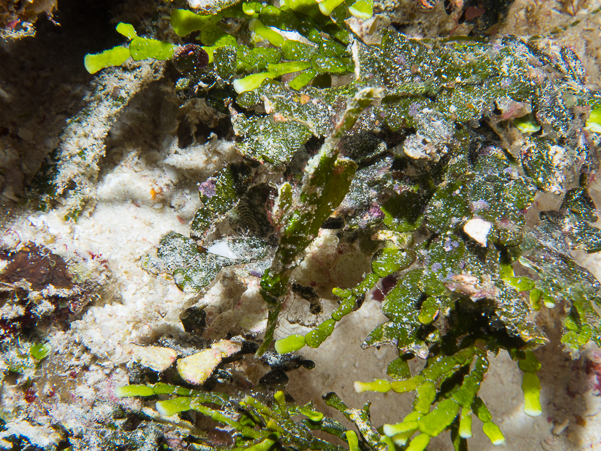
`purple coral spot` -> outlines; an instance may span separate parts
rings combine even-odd
[[[452,251],[454,247],[452,242],[451,240],[448,240],[444,243],[443,247],[446,252],[448,252]]]
[[[375,288],[372,293],[372,298],[376,301],[381,302],[384,300],[385,296],[382,291],[378,288]]]
[[[383,218],[386,216],[385,215],[381,210],[378,205],[374,205],[376,204],[372,205],[369,211],[369,215],[373,218]]]
[[[442,268],[442,266],[439,262],[435,263],[431,266],[431,270],[434,272],[437,272],[441,270]]]
[[[381,285],[383,294],[385,295],[396,286],[397,280],[397,279],[394,275],[390,275],[381,280]]]
[[[475,201],[470,204],[470,208],[473,212],[481,210],[487,210],[489,209],[489,205],[486,201],[481,199],[482,200]]]
[[[203,195],[209,198],[213,197],[216,193],[216,183],[215,179],[211,178],[206,181],[200,184],[199,187],[199,192]]]
[[[200,68],[206,67],[209,62],[209,58],[208,54],[201,46],[194,44],[187,44],[177,49],[173,57],[176,65],[186,59],[190,61],[195,65]]]
[[[408,113],[409,116],[413,117],[417,115],[418,114],[420,105],[417,103],[412,103],[409,108]]]
[[[448,272],[444,280],[446,282],[452,282],[454,281],[453,276],[454,278],[455,274],[451,272]]]

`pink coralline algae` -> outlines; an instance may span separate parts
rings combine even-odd
[[[216,181],[211,178],[206,181],[202,183],[199,185],[199,189],[200,193],[209,198],[213,197],[216,193]]]

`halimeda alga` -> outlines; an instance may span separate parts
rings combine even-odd
[[[521,370],[525,414],[541,415],[539,363],[533,351],[549,342],[540,320],[558,305],[563,305],[561,343],[574,357],[589,341],[599,342],[599,282],[573,260],[572,251],[600,251],[595,206],[587,190],[596,170],[598,94],[587,88],[584,68],[570,50],[509,38],[411,39],[389,28],[373,30],[380,40],[368,39],[358,21],[371,18],[370,2],[303,2],[271,5],[254,2],[195,5],[205,14],[174,8],[169,12],[173,29],[180,38],[199,31],[199,43],[178,44],[139,36],[131,25],[121,23],[116,29],[131,42],[85,59],[91,73],[129,60],[172,59],[181,76],[174,85],[178,99],[191,114],[200,103],[215,117],[230,118],[236,147],[209,140],[202,148],[204,155],[217,154],[214,171],[194,166],[193,148],[123,158],[95,189],[105,137],[136,91],[161,76],[160,66],[147,61],[102,75],[89,107],[65,130],[60,144],[37,179],[41,207],[48,211],[19,225],[19,242],[5,242],[6,319],[43,338],[56,300],[63,279],[48,275],[46,292],[37,295],[33,274],[14,271],[43,253],[34,242],[45,241],[47,255],[61,252],[66,239],[95,241],[102,257],[89,247],[86,263],[100,266],[83,277],[76,288],[121,297],[122,302],[92,308],[79,320],[77,309],[66,310],[66,331],[94,354],[73,342],[48,344],[55,352],[36,356],[35,345],[8,344],[18,363],[6,368],[21,379],[7,389],[4,439],[47,435],[46,424],[62,426],[42,448],[65,442],[74,448],[207,449],[212,447],[331,449],[423,449],[449,429],[454,449],[467,449],[474,416],[495,446],[505,439],[479,392],[492,355],[504,349]],[[331,392],[322,401],[352,423],[325,416],[313,402],[300,407],[286,394],[287,372],[316,365],[293,352],[303,348],[315,356],[368,300],[381,303],[382,323],[358,338],[364,348],[392,345],[396,353],[371,382],[355,381],[354,389],[360,392],[417,392],[411,410],[372,427],[369,405],[358,411]],[[70,387],[61,388],[61,404],[27,386],[40,371],[44,376],[35,382],[41,393],[49,392],[62,353],[83,354],[86,370],[75,386],[76,406],[94,406],[85,416],[89,433],[63,411]],[[167,203],[185,216],[171,215],[134,243],[121,218],[146,223]],[[200,202],[187,195],[177,198],[173,188],[193,165],[187,179],[197,177]],[[40,410],[36,433],[27,430],[17,406]],[[111,267],[111,254],[120,255],[124,246],[139,260],[127,268]],[[559,207],[540,212],[532,205],[544,192],[559,196]],[[145,204],[110,207],[113,196],[129,199],[138,191]],[[291,334],[275,329],[279,321],[307,326]],[[409,368],[414,358],[425,360],[425,368]],[[77,272],[73,258],[60,274]],[[83,214],[97,202],[94,219]],[[109,284],[100,274],[118,272]],[[313,436],[313,429],[338,437]],[[25,388],[26,399],[19,404],[18,393]],[[102,239],[109,228],[114,242]],[[6,330],[14,339],[23,332]]]

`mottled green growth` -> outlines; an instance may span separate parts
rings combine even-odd
[[[381,277],[383,277],[406,268],[415,260],[415,253],[408,251],[403,251],[391,248],[386,248],[379,251],[374,257],[372,261],[372,269],[373,273]]]
[[[234,130],[243,140],[239,147],[241,152],[245,155],[263,162],[268,162],[274,164],[283,164],[289,162],[294,152],[312,136],[308,127],[297,122],[287,121],[277,121],[272,117],[247,117],[241,113],[233,118]],[[271,74],[266,73],[263,79],[272,78]],[[248,77],[254,77],[262,74],[255,74]]]
[[[213,53],[213,67],[216,74],[223,80],[230,81],[236,74],[236,57],[237,51],[233,46],[227,45],[218,46]]]
[[[117,46],[98,54],[87,54],[84,59],[84,64],[87,71],[91,74],[93,74],[105,68],[113,66],[118,66],[124,63],[130,56],[130,52],[128,48],[121,46]]]
[[[287,190],[279,191],[286,196],[286,202],[278,201],[276,205],[289,208],[278,212],[281,231],[279,245],[270,271],[263,278],[278,278],[280,286],[285,286],[290,276],[291,271],[298,262],[298,257],[315,238],[322,224],[342,201],[348,190],[357,166],[353,161],[339,157],[340,150],[338,144],[343,136],[355,123],[358,117],[377,95],[377,90],[365,89],[358,94],[349,105],[330,135],[325,141],[318,154],[311,158],[304,169],[304,174],[300,190],[290,200]],[[256,353],[260,355],[264,352],[272,337],[281,303],[278,299],[282,292],[272,292],[262,284],[264,290],[262,294],[265,301],[272,305],[265,341]],[[335,319],[317,333],[310,341],[319,345],[331,332]]]
[[[339,159],[329,154],[328,149],[322,152],[308,164],[309,168],[306,172],[302,190],[295,203],[297,208],[284,212],[288,217],[281,237],[278,252],[282,264],[286,267],[292,265],[299,254],[316,237],[320,226],[329,216],[336,205],[340,203],[346,194],[356,168],[356,164],[349,160]]]
[[[429,324],[433,322],[437,315],[439,310],[438,305],[436,298],[429,296],[423,303],[421,307],[418,319],[421,323],[425,325]]]
[[[594,276],[574,262],[569,254],[568,247],[560,231],[561,227],[548,220],[543,220],[540,225],[528,234],[522,245],[522,253],[519,259],[520,263],[536,273],[540,279],[536,281],[536,286],[544,293],[544,297],[555,304],[565,300],[571,302],[571,308],[568,315],[564,320],[564,329],[561,341],[569,352],[576,356],[579,349],[591,339],[597,344],[601,343],[601,332],[598,328],[601,324],[601,318],[597,312],[598,307],[601,303],[601,286]]]
[[[329,99],[322,93],[316,90],[310,90],[301,94],[290,90],[278,82],[265,83],[259,90],[241,95],[237,100],[238,104],[246,108],[251,108],[257,105],[266,102],[271,113],[270,117],[276,117],[278,122],[291,122],[307,128],[314,136],[325,136],[332,130],[332,126],[329,122],[334,113],[334,109],[329,103]],[[290,150],[290,155],[299,148],[300,144],[295,148]]]
[[[237,71],[242,74],[259,71],[265,71],[269,65],[277,63],[282,59],[282,53],[279,49],[268,47],[266,48],[262,47],[250,48],[244,45],[240,45],[237,49]]]
[[[201,42],[204,46],[215,46],[221,41],[222,43],[224,39],[228,39],[232,42],[234,47],[236,46],[236,41],[235,37],[228,34],[219,27],[215,25],[210,25],[202,29],[199,38]],[[227,38],[228,35],[231,38]]]
[[[187,292],[192,292],[197,291],[211,283],[217,274],[224,266],[229,266],[235,262],[230,259],[207,253],[201,253],[195,241],[175,232],[170,232],[162,238],[157,251],[157,255],[159,260],[167,271],[172,274],[175,282],[180,289]]]
[[[293,61],[298,60],[308,61],[315,52],[317,51],[315,47],[302,42],[290,40],[287,40],[282,44],[281,49],[282,55],[284,59]]]
[[[387,450],[390,443],[385,437],[376,433],[370,419],[370,405],[366,404],[361,410],[348,408],[335,393],[331,392],[322,397],[327,405],[339,411],[350,421],[354,423],[362,438],[370,447],[376,451],[383,451]]]
[[[211,224],[215,223],[217,219],[221,218],[235,206],[238,201],[238,194],[235,182],[236,172],[237,167],[232,165],[223,169],[199,185],[199,196],[203,206],[196,213],[191,226],[192,230],[192,236],[201,238]]]

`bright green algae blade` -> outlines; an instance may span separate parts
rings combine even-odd
[[[105,68],[113,66],[119,66],[127,61],[130,56],[130,52],[127,47],[117,46],[97,54],[89,54],[84,57],[84,65],[87,71],[91,74],[93,74]]]

